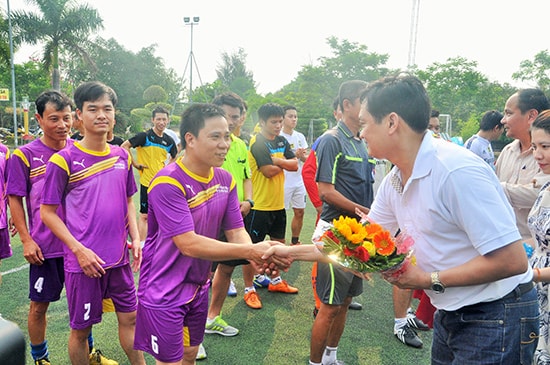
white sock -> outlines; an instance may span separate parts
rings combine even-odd
[[[275,285],[280,284],[278,283],[282,282],[282,278],[279,276],[275,277],[277,278],[272,278],[271,281],[272,284]]]
[[[309,365],[322,365],[322,363],[317,363],[310,360],[309,361]]]
[[[253,286],[249,287],[245,287],[244,292],[246,294],[251,291],[256,291],[255,287]]]
[[[259,281],[263,281],[265,278],[266,277],[262,274],[255,274],[254,277],[256,279]]]
[[[330,347],[328,345],[323,353],[322,362],[323,365],[327,365],[332,364],[336,362],[337,356],[337,347]]]
[[[394,332],[397,332],[397,330],[403,327],[407,324],[407,319],[406,317],[404,318],[395,318],[394,321]]]

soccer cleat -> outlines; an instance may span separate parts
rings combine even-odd
[[[298,293],[298,289],[294,287],[290,286],[286,280],[283,280],[277,284],[274,284],[270,283],[268,287],[268,291],[271,292],[276,292],[292,294],[296,294]]]
[[[412,314],[407,315],[407,324],[414,329],[422,331],[429,331],[430,327],[421,320],[414,315],[414,314]]]
[[[202,343],[199,346],[198,351],[196,356],[196,360],[203,360],[207,358],[206,350],[205,349]]]
[[[233,327],[228,325],[222,318],[220,313],[220,315],[216,316],[212,322],[212,323],[205,325],[205,333],[210,334],[217,334],[223,336],[229,337],[237,335],[239,332],[239,330]]]
[[[417,348],[422,348],[423,344],[421,340],[418,336],[414,329],[412,329],[407,323],[402,327],[397,329],[394,333],[397,338],[403,343],[409,346]]]
[[[92,351],[89,356],[89,364],[92,365],[118,365],[119,363],[104,356],[100,350],[93,348]]]
[[[267,277],[263,275],[259,275],[254,277],[253,282],[255,288],[267,288],[271,282],[271,280]]]
[[[351,302],[348,307],[351,310],[362,310],[362,304],[361,304],[357,302]]]
[[[43,358],[38,360],[34,360],[34,365],[49,365],[51,364],[48,358],[46,357],[47,358]]]
[[[253,309],[260,309],[262,308],[262,304],[259,296],[257,292],[255,291],[250,291],[244,295],[244,300],[247,306]]]
[[[237,295],[237,290],[235,284],[233,280],[231,280],[227,295],[231,297],[236,297]]]

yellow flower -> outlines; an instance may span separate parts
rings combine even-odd
[[[362,243],[366,236],[365,227],[359,222],[354,218],[340,216],[338,220],[333,221],[334,226],[341,235],[347,240],[353,244],[358,245]]]
[[[371,257],[376,255],[376,248],[372,241],[364,241],[362,245],[368,252]]]

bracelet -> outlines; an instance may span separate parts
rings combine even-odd
[[[251,199],[245,199],[245,201],[249,202],[249,203],[252,209],[254,206],[254,201]]]
[[[536,276],[536,280],[533,281],[537,282],[540,282],[541,276],[540,270],[539,268],[535,268],[536,274],[537,274]]]

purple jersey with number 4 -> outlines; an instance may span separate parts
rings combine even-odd
[[[216,239],[221,230],[229,230],[243,227],[235,181],[227,171],[219,168],[213,168],[208,178],[201,177],[191,172],[179,160],[161,170],[151,182],[148,193],[149,208],[148,215],[148,236],[143,248],[143,258],[138,293],[139,302],[147,308],[161,308],[181,306],[193,299],[199,287],[208,282],[211,268],[210,261],[190,257],[182,254],[172,240],[174,236],[193,231],[197,234]]]
[[[63,257],[63,244],[40,219],[40,202],[43,190],[46,165],[52,155],[59,151],[45,145],[40,139],[36,140],[15,150],[8,163],[8,194],[25,198],[26,207],[28,218],[28,224],[29,232],[32,238],[39,246],[45,258]],[[64,213],[61,207],[57,209],[57,213],[64,221]],[[67,140],[66,147],[73,144],[73,140]]]
[[[127,151],[121,147],[108,145],[106,150],[100,153],[84,149],[78,142],[52,156],[46,170],[45,184],[41,204],[62,205],[66,212],[66,225],[73,236],[82,244],[96,253],[105,263],[103,267],[107,269],[121,266],[129,262],[127,245],[128,231],[128,200],[137,190],[131,166],[131,158]],[[82,272],[75,255],[65,245],[65,270],[69,272]]]

